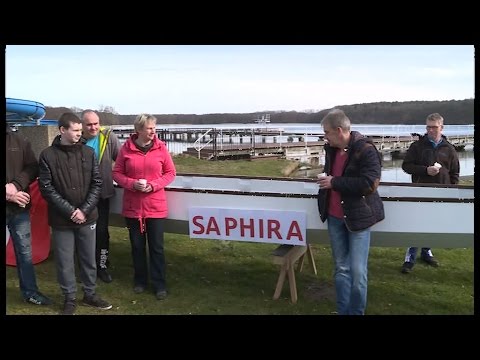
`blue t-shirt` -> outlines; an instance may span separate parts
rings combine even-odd
[[[99,159],[99,135],[96,136],[87,140],[86,145],[90,146],[94,150],[97,160]]]

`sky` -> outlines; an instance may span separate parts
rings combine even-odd
[[[124,116],[142,113],[166,114],[249,113],[271,111],[319,111],[337,106],[376,102],[383,102],[461,100],[474,98],[474,45],[159,45],[6,45],[5,88],[6,97],[37,101],[47,106],[98,110],[107,106]]]

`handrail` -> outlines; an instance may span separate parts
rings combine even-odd
[[[211,127],[209,130],[208,130],[197,139],[193,144],[195,149],[198,153],[198,159],[200,159],[200,152],[202,149],[213,141],[213,139],[211,139],[202,146],[200,146],[200,140],[206,136],[209,132],[213,130]]]

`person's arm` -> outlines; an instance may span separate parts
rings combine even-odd
[[[39,171],[39,165],[31,146],[30,142],[26,139],[22,139],[23,143],[23,159],[18,161],[23,161],[23,168],[21,172],[11,181],[19,191],[24,191],[28,190],[30,184],[37,178]]]
[[[402,169],[407,173],[413,175],[425,176],[428,175],[427,170],[428,166],[419,163],[419,159],[421,155],[419,152],[419,147],[417,142],[411,144],[407,151],[406,155],[402,163]]]
[[[136,191],[134,188],[134,184],[137,179],[131,179],[126,175],[125,144],[120,150],[112,171],[112,176],[114,181],[120,186],[126,190],[131,191]]]
[[[165,145],[162,150],[163,152],[164,161],[162,165],[162,169],[163,175],[158,179],[154,180],[148,183],[152,186],[152,191],[157,191],[164,188],[171,183],[175,179],[176,173],[176,169],[174,163],[168,150]]]
[[[449,172],[450,178],[450,183],[453,184],[458,184],[459,182],[460,164],[458,155],[455,149],[453,149],[452,156],[451,167]]]
[[[88,193],[84,202],[79,208],[82,212],[86,215],[90,214],[95,208],[97,204],[100,197],[101,191],[102,180],[100,175],[98,161],[95,155],[94,151],[91,151],[92,163],[91,175],[91,179]],[[85,155],[85,149],[83,149],[84,153]]]
[[[41,153],[39,160],[39,189],[42,196],[47,202],[50,205],[55,207],[63,215],[67,218],[70,218],[71,214],[75,211],[75,207],[60,195],[56,189],[53,184],[52,178],[52,174],[50,166],[45,155],[45,151]]]
[[[116,134],[111,131],[110,130],[109,137],[109,143],[111,147],[111,155],[112,161],[116,161],[118,155],[120,150],[121,146],[120,142]]]

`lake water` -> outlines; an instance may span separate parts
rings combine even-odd
[[[232,124],[203,124],[199,125],[185,124],[157,124],[156,128],[158,132],[162,129],[209,129],[213,128],[220,129],[253,129],[276,130],[282,131],[285,134],[293,133],[300,134],[305,134],[304,138],[308,141],[314,141],[318,140],[318,135],[323,135],[323,128],[320,124],[300,123],[293,124],[289,123],[282,124],[276,123],[270,123],[261,125],[257,124]],[[396,125],[374,124],[352,124],[352,129],[360,132],[365,135],[390,136],[406,136],[412,133],[425,134],[425,125]],[[394,159],[387,157],[383,160],[382,181],[387,182],[411,182],[411,176],[403,171],[401,167],[403,159]],[[473,149],[470,145],[465,152],[458,152],[460,163],[460,176],[474,175],[474,168],[475,162]],[[468,135],[474,135],[474,125],[445,125],[443,132],[445,136]],[[170,142],[169,149],[173,154],[181,153],[194,144]],[[297,176],[302,176],[315,177],[318,172],[317,169],[298,171]],[[112,126],[113,129],[131,130],[133,133],[133,125],[123,125],[119,126]],[[288,135],[276,136],[276,141],[280,143],[287,141]],[[248,143],[250,140],[249,136],[244,136],[244,142]],[[273,142],[273,138],[266,141]],[[229,141],[226,136],[225,141]]]
[[[388,160],[384,158],[383,164],[382,177],[381,181],[388,182],[404,182],[411,183],[411,175],[404,172],[401,167],[403,159],[388,159]],[[460,176],[474,175],[474,166],[475,164],[474,153],[472,149],[461,152],[458,152],[459,159],[460,165]]]
[[[404,172],[401,166],[404,159],[392,159],[390,156],[383,159],[382,175],[381,182],[396,182],[411,183],[411,175]],[[474,152],[471,147],[467,147],[465,151],[458,153],[460,165],[460,176],[465,176],[474,175],[474,169],[475,163]],[[315,177],[321,171],[318,169],[311,169],[298,171],[296,175],[300,177]]]
[[[319,134],[323,135],[323,128],[320,124],[312,123],[277,123],[259,124],[253,123],[243,124],[239,123],[217,124],[156,124],[157,131],[164,129],[208,129],[212,128],[221,129],[252,129],[275,130],[279,130],[286,133],[293,133],[315,135]],[[352,124],[352,129],[360,132],[365,135],[392,136],[410,135],[412,133],[425,134],[425,125],[397,125],[375,124]],[[445,125],[443,132],[446,136],[459,135],[474,135],[474,124],[469,125]],[[111,129],[128,130],[133,130],[133,125],[113,125]]]

